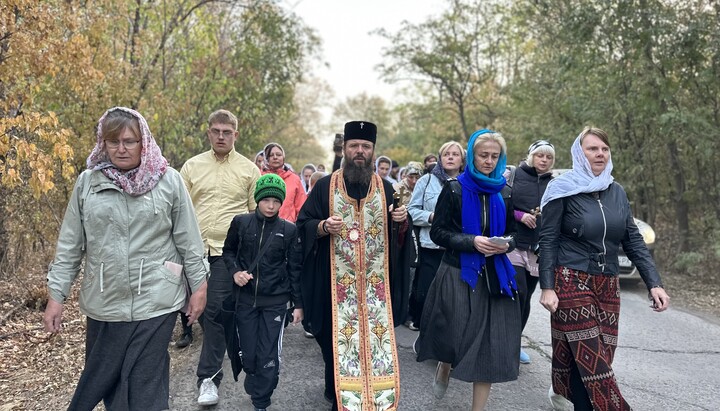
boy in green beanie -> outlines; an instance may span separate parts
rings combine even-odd
[[[285,183],[278,175],[270,173],[262,176],[257,181],[254,196],[257,206],[256,212],[236,216],[231,223],[223,249],[223,258],[235,284],[235,321],[242,351],[243,369],[246,374],[244,386],[256,410],[265,410],[271,403],[270,398],[279,381],[279,373],[281,338],[289,305],[294,305],[292,324],[299,324],[303,318],[300,279],[302,251],[297,241],[297,230],[294,224],[278,217],[279,210],[285,198]]]

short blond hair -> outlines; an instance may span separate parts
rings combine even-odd
[[[506,142],[504,138],[500,133],[496,132],[488,132],[490,133],[485,133],[478,136],[474,142],[473,147],[473,153],[477,146],[485,142],[492,141],[496,142],[500,145],[501,149],[501,155],[507,153],[507,147]]]
[[[463,168],[466,164],[466,160],[467,154],[465,149],[459,142],[453,141],[448,141],[441,146],[439,150],[439,155],[438,162],[442,163],[442,155],[451,147],[456,145],[459,149],[461,154],[462,164]]]
[[[229,111],[224,109],[220,109],[210,114],[208,118],[208,127],[210,127],[214,124],[222,124],[231,125],[236,132],[239,124],[236,116]]]

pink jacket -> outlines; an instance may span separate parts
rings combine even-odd
[[[296,222],[299,212],[307,197],[301,181],[298,175],[291,171],[284,168],[275,171],[265,170],[262,174],[274,173],[281,177],[284,181],[286,186],[286,196],[279,211],[279,217],[294,223]]]

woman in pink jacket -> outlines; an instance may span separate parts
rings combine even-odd
[[[280,209],[279,217],[294,223],[297,219],[299,212],[307,197],[301,181],[298,175],[296,174],[285,165],[285,153],[283,148],[277,143],[271,142],[264,147],[265,167],[262,174],[272,173],[276,174],[284,180],[286,187],[286,196]]]

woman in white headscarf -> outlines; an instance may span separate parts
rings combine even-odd
[[[78,177],[60,230],[55,258],[47,277],[49,298],[43,321],[46,330],[53,333],[61,330],[63,305],[85,260],[79,302],[81,312],[87,316],[85,365],[69,408],[73,410],[93,410],[101,400],[109,410],[168,410],[169,386],[169,355],[167,350],[178,312],[186,303],[186,283],[193,291],[186,309],[190,324],[196,321],[205,308],[207,266],[203,260],[204,248],[192,204],[180,174],[168,166],[143,117],[133,109],[115,107],[107,111],[99,120],[96,145],[87,160],[87,169]]]
[[[599,128],[587,127],[577,137],[571,149],[573,164],[572,171],[561,175],[549,183],[541,202],[543,221],[540,237],[540,250],[539,273],[542,292],[539,302],[552,313],[551,318],[553,355],[552,362],[552,391],[572,401],[576,410],[631,410],[620,392],[612,368],[613,358],[617,344],[619,311],[620,307],[618,251],[620,246],[637,267],[648,289],[653,309],[659,313],[668,307],[669,301],[651,256],[634,221],[627,196],[623,188],[613,181],[610,145],[607,133]]]

